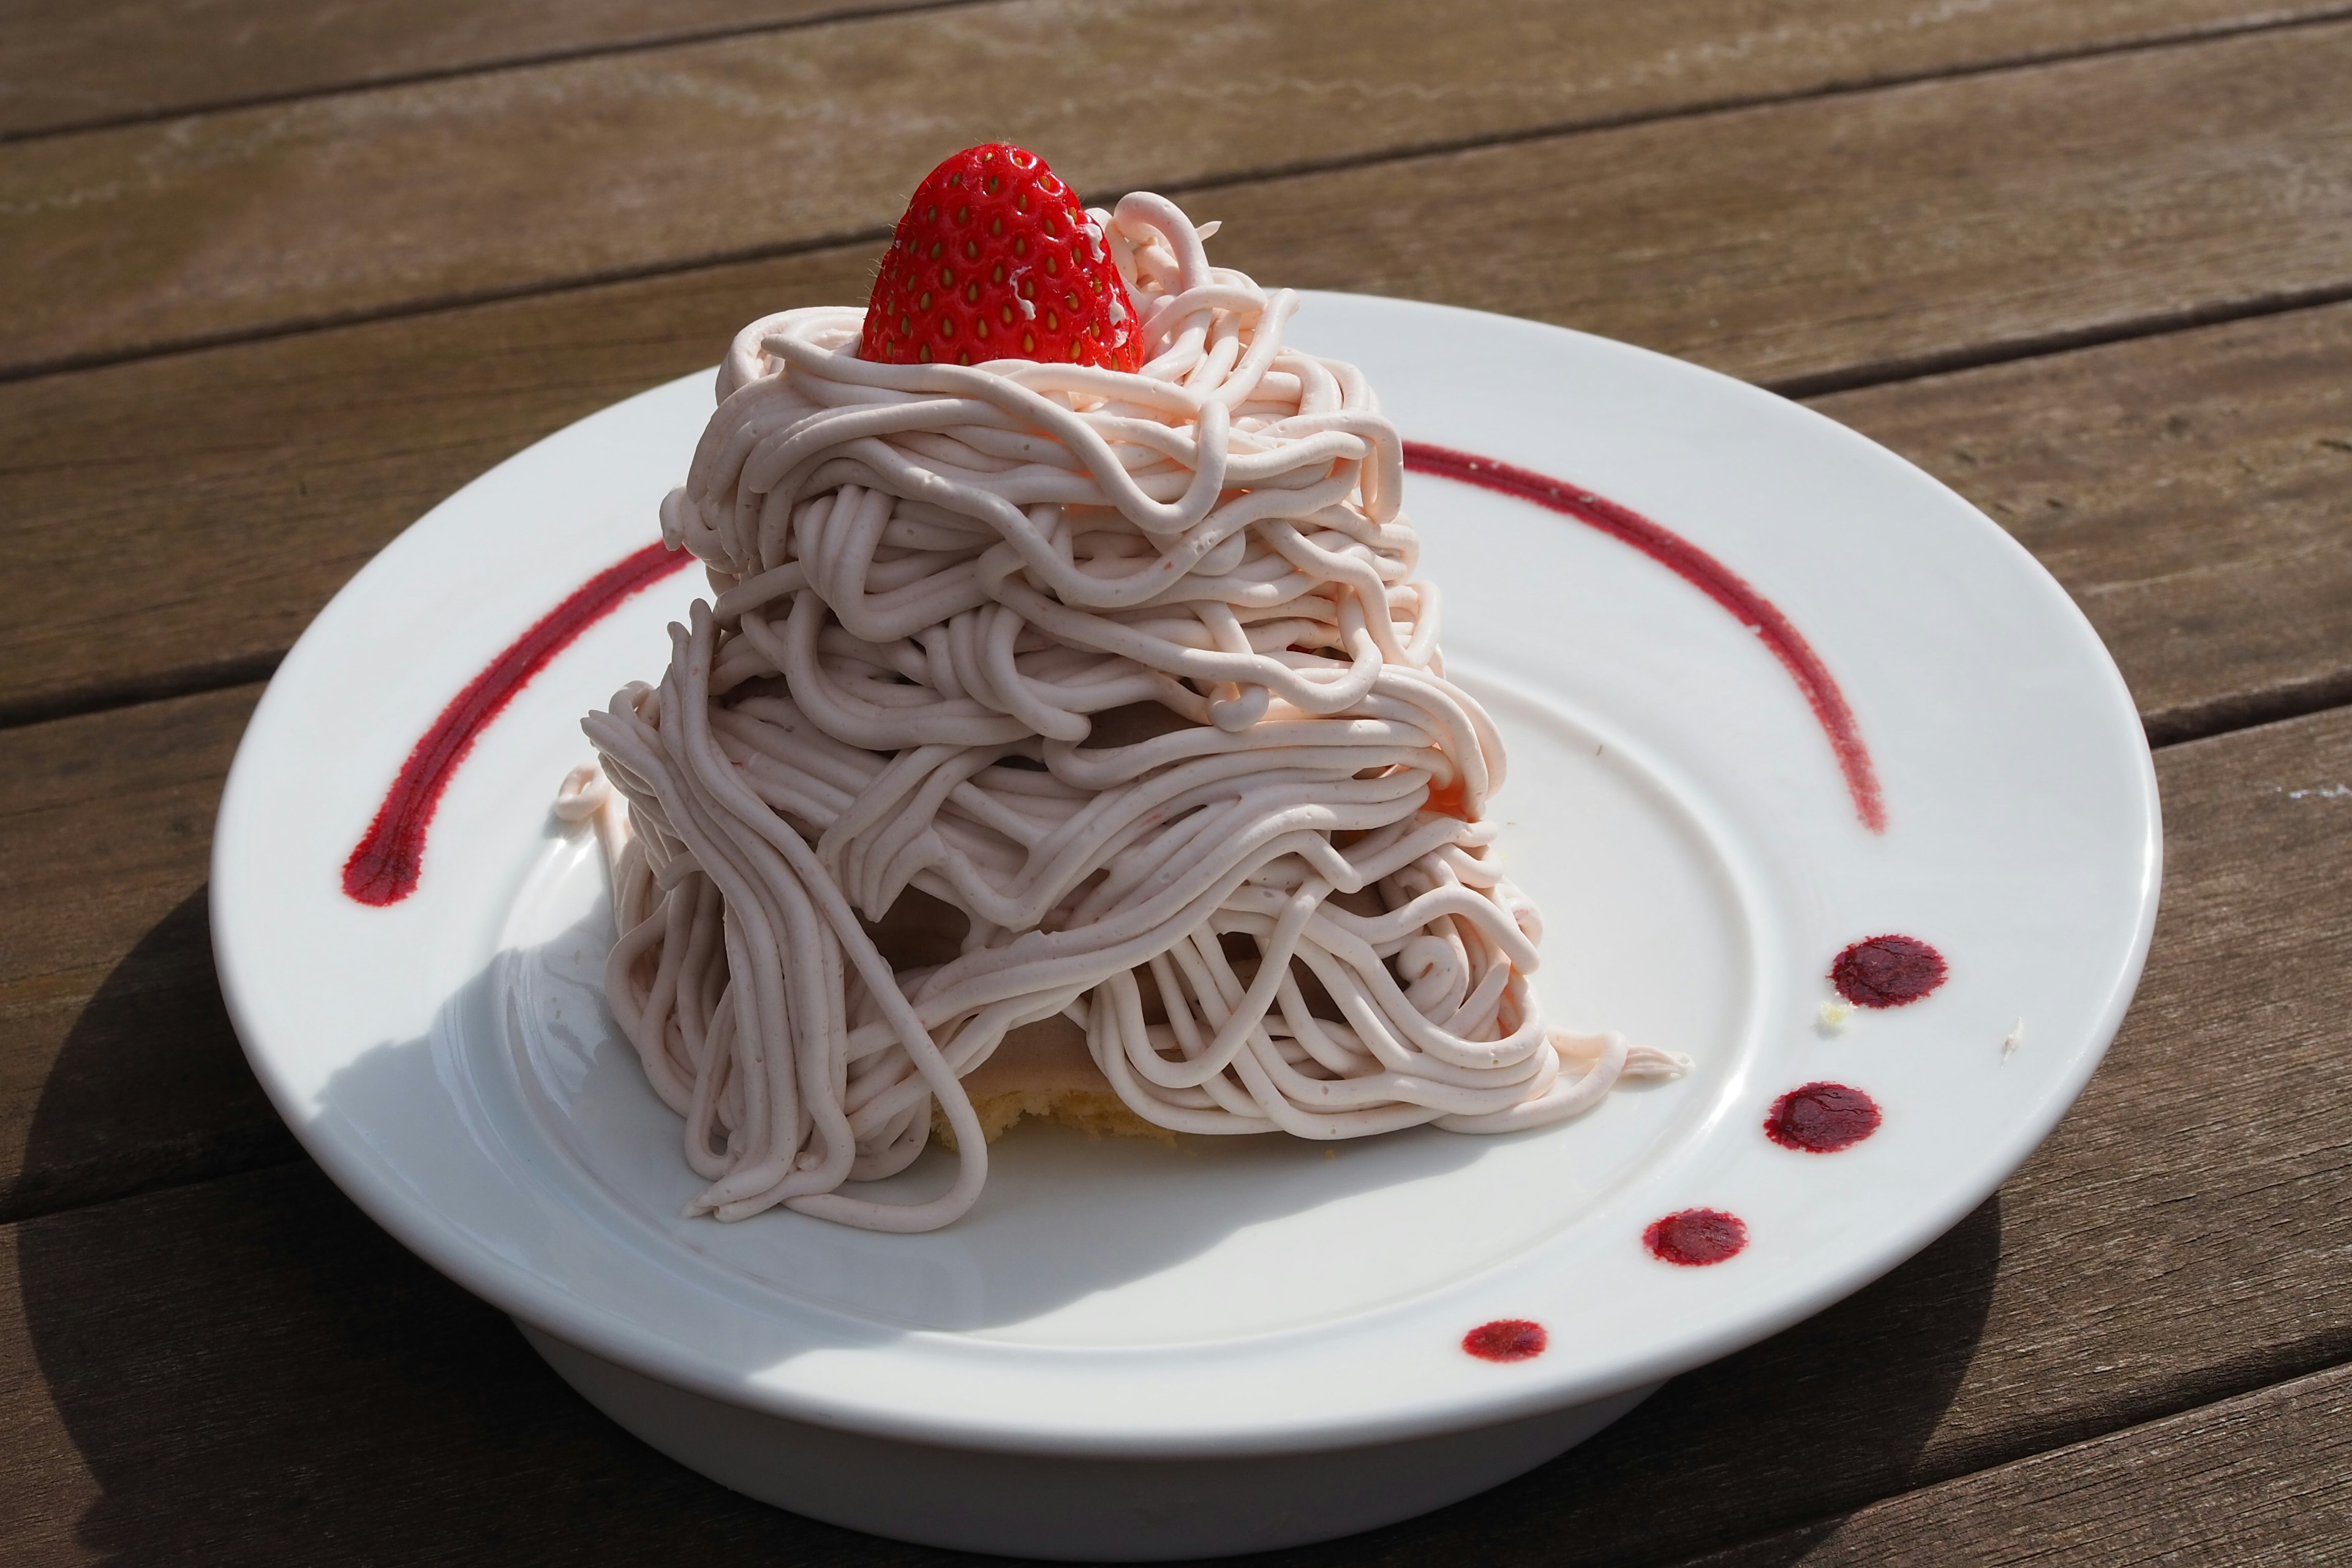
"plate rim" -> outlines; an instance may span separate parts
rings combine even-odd
[[[1858,1290],[1920,1251],[1983,1202],[2039,1146],[2079,1097],[2119,1030],[2146,964],[2163,884],[2161,805],[2152,754],[2140,734],[2133,803],[2146,824],[2146,875],[2126,957],[2099,1005],[2088,1037],[1969,1180],[1907,1212],[1906,1222],[1874,1237],[1857,1261],[1843,1268],[1821,1268],[1765,1309],[1733,1311],[1704,1331],[1567,1383],[1537,1376],[1448,1399],[1440,1409],[1401,1407],[1372,1417],[1297,1419],[1231,1431],[1103,1430],[1008,1418],[985,1426],[868,1405],[761,1382],[498,1256],[410,1191],[381,1179],[366,1151],[344,1147],[280,1074],[238,970],[236,911],[223,907],[237,839],[230,827],[255,773],[267,765],[260,748],[287,685],[274,676],[238,744],[216,818],[208,893],[216,972],[229,1016],[247,1057],[281,1118],[338,1187],[404,1246],[477,1296],[581,1348],[664,1382],[769,1415],[866,1435],[933,1445],[1013,1453],[1158,1458],[1301,1452],[1397,1441],[1515,1420],[1651,1384],[1761,1340]],[[1889,457],[1965,510],[1987,542],[2011,552],[2097,657],[2092,673],[2139,734],[2136,708],[2118,668],[2081,609],[2023,545],[1933,476],[1817,411],[1692,363],[1569,328],[1418,301],[1301,290],[1362,309],[1464,317],[1658,362],[1806,416],[1822,430]],[[445,498],[362,568],[334,598],[365,597],[394,546],[455,498]],[[486,476],[562,433],[560,429],[500,461]],[[280,668],[294,667],[310,627]],[[1031,1353],[1068,1353],[1056,1347],[1022,1346]]]

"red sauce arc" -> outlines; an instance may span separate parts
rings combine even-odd
[[[1548,1345],[1548,1332],[1538,1322],[1524,1320],[1496,1320],[1471,1330],[1462,1340],[1462,1349],[1472,1356],[1493,1362],[1505,1363],[1529,1360],[1542,1353]]]
[[[1784,1094],[1775,1100],[1762,1127],[1772,1142],[1785,1148],[1816,1153],[1834,1152],[1850,1147],[1871,1136],[1882,1123],[1882,1113],[1876,1102],[1865,1091],[1835,1083],[1813,1081]]]
[[[1644,516],[1592,493],[1534,471],[1434,445],[1407,440],[1403,445],[1405,468],[1521,499],[1591,526],[1634,548],[1693,584],[1751,629],[1792,677],[1827,737],[1861,823],[1872,833],[1885,833],[1887,824],[1881,786],[1854,715],[1828,668],[1791,622],[1769,601],[1727,565],[1695,544]]]
[[[1903,1006],[1923,998],[1939,987],[1948,975],[1944,957],[1928,943],[1906,935],[1890,933],[1870,937],[1848,946],[1833,960],[1828,976],[1840,995],[1855,1005],[1874,1008]]]
[[[558,652],[632,595],[689,563],[691,557],[654,543],[634,553],[589,581],[510,645],[461,691],[415,745],[343,870],[342,888],[355,900],[381,908],[399,901],[415,889],[420,876],[426,834],[443,792],[482,731]],[[1885,832],[1886,820],[1878,780],[1852,711],[1825,666],[1785,616],[1721,562],[1669,530],[1618,504],[1533,471],[1433,445],[1404,442],[1405,467],[1522,499],[1607,532],[1678,574],[1752,628],[1795,679],[1829,739],[1862,823],[1873,832]],[[1429,809],[1458,812],[1464,808],[1456,794],[1437,791]]]
[[[630,596],[692,563],[693,557],[655,542],[594,576],[523,633],[457,695],[411,751],[367,830],[343,867],[341,885],[348,897],[378,908],[396,903],[414,891],[420,879],[427,830],[449,782],[484,729],[556,655]]]
[[[1700,1267],[1721,1263],[1743,1250],[1748,1241],[1747,1225],[1734,1215],[1711,1209],[1696,1208],[1681,1211],[1653,1222],[1643,1232],[1643,1241],[1653,1255],[1665,1262],[1686,1267]]]

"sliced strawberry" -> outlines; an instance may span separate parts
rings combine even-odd
[[[1099,232],[1076,198],[1036,154],[1007,144],[984,144],[958,153],[939,165],[919,186],[882,261],[867,308],[860,356],[882,363],[976,363],[1006,357],[1134,371],[1141,362],[1133,302]]]

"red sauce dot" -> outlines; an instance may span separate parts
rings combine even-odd
[[[1524,1320],[1495,1320],[1472,1330],[1463,1338],[1462,1346],[1468,1354],[1488,1361],[1504,1363],[1528,1360],[1542,1353],[1548,1344],[1548,1332],[1539,1323]]]
[[[1706,1266],[1725,1261],[1741,1251],[1748,1242],[1747,1226],[1737,1215],[1711,1209],[1695,1208],[1671,1215],[1650,1224],[1643,1232],[1643,1243],[1654,1255],[1664,1262],[1691,1267]]]
[[[1904,934],[1883,934],[1865,939],[1844,949],[1832,963],[1828,976],[1839,994],[1853,1005],[1874,1008],[1906,1005],[1928,994],[1943,984],[1948,973],[1944,957],[1927,943]]]
[[[1881,1109],[1865,1091],[1830,1082],[1812,1082],[1781,1095],[1773,1104],[1763,1125],[1769,1137],[1782,1147],[1819,1153],[1841,1151],[1870,1136],[1882,1123]]]

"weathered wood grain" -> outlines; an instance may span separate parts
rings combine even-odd
[[[2352,711],[2337,711],[2166,750],[2159,758],[2171,846],[2167,902],[2141,996],[2106,1064],[2063,1127],[1990,1205],[1905,1268],[1822,1317],[1671,1387],[1598,1441],[1473,1503],[1345,1544],[1286,1554],[1286,1563],[1420,1563],[1447,1552],[1500,1563],[1658,1562],[1845,1511],[1988,1467],[2315,1371],[2352,1357],[2352,1216],[2340,1202],[2352,1156]],[[443,1550],[460,1528],[530,1562],[595,1551],[617,1560],[917,1562],[934,1558],[767,1513],[698,1482],[611,1432],[555,1387],[499,1320],[405,1258],[299,1165],[52,1215],[14,1227],[22,1320],[0,1299],[0,1405],[1,1553],[37,1559],[413,1561]],[[84,1123],[30,1107],[34,1156]]]
[[[0,1229],[0,1556],[12,1563],[270,1564],[499,1563],[890,1563],[944,1560],[769,1510],[707,1482],[636,1444],[568,1392],[498,1313],[466,1296],[376,1231],[306,1163]]]
[[[0,11],[0,137],[13,137],[470,69],[929,4],[930,0],[406,0],[395,5],[312,0],[20,0]]]
[[[630,0],[488,5],[485,0],[414,0],[397,7],[354,5],[340,0],[22,0],[0,15],[0,136],[16,136],[437,75],[908,8],[935,8],[940,0],[684,0],[658,5]],[[1718,97],[1794,90],[2226,31],[2339,13],[2341,5],[2234,0],[2105,0],[2057,8],[2011,0],[1969,5],[1864,5],[1842,0],[1772,5],[1744,0],[1663,0],[1594,25],[1598,19],[1549,10],[1529,13],[1540,35],[1571,37],[1576,54],[1612,51],[1626,63],[1616,75],[1698,84]],[[1470,14],[1455,24],[1477,26],[1491,19]]]
[[[405,525],[469,479],[542,435],[647,385],[717,361],[741,323],[771,310],[858,296],[870,281],[864,251],[845,251],[288,339],[0,386],[0,510],[19,524],[0,533],[0,574],[15,584],[0,616],[0,715],[19,719],[261,676],[339,585]]]
[[[1883,1568],[1954,1562],[1991,1568],[2063,1563],[2081,1568],[2135,1568],[2156,1563],[2332,1563],[2352,1559],[2352,1367],[2339,1367],[2053,1453],[2041,1455],[1864,1509],[1850,1516],[1696,1560],[1687,1568],[1834,1568],[1841,1564]]]
[[[0,138],[493,68],[938,5],[940,0],[688,0],[656,6],[642,0],[576,0],[571,4],[488,4],[483,0],[415,0],[398,7],[352,5],[338,0],[22,1],[0,16]],[[1722,97],[1802,89],[2215,33],[2338,14],[2341,5],[2231,0],[2106,0],[2056,8],[2008,0],[1969,5],[1866,6],[1841,0],[1773,5],[1743,0],[1666,0],[1616,16],[1605,29],[1583,16],[1536,12],[1538,27],[1570,30],[1579,49],[1612,49],[1632,62],[1622,75],[1704,82]]]
[[[1192,198],[1194,211],[1227,221],[1223,257],[1261,278],[1445,301],[1601,331],[1795,393],[1822,391],[2352,292],[2352,26],[2332,25],[1551,138],[1239,185]]]
[[[293,1156],[295,1147],[244,1064],[215,984],[202,889],[222,779],[258,690],[250,688],[16,731],[0,739],[0,774],[11,781],[0,809],[0,1217],[43,1211]]]
[[[2152,738],[2162,742],[2352,700],[2352,308],[2339,305],[1819,398],[1813,406],[1910,457],[1997,519],[2069,588],[2117,658]]]
[[[1893,14],[1851,0],[1818,26],[1734,9],[1720,34],[1673,16],[1653,32],[1644,8],[1471,7],[1433,29],[1407,9],[1367,11],[1333,0],[1213,10],[1202,0],[1009,0],[1003,5],[876,19],[448,79],[15,144],[0,151],[0,201],[16,241],[0,252],[0,370],[55,364],[883,233],[920,173],[960,142],[1002,137],[1035,146],[1087,191],[1231,181],[1276,167],[1375,163],[1202,195],[1234,226],[1229,256],[1284,281],[1351,285],[1580,322],[1606,313],[1637,342],[1671,344],[1744,374],[1783,378],[1917,362],[1995,342],[2108,330],[2122,321],[2352,285],[2351,108],[2338,89],[2352,63],[2352,26],[2313,26],[1836,98],[1393,161],[1402,151],[1880,77],[1889,50],[1945,69],[1983,52],[1925,19],[1988,18],[1982,7],[1910,6]],[[2003,27],[2107,13],[2012,3],[1997,8]]]

